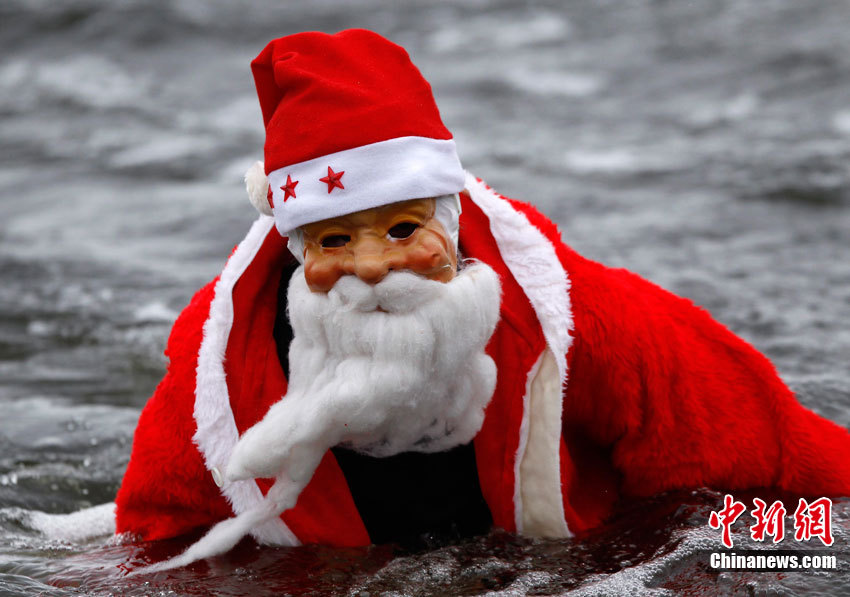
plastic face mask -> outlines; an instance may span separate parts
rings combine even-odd
[[[308,285],[313,292],[328,292],[343,275],[355,275],[365,282],[372,284],[379,282],[391,271],[406,270],[436,281],[447,282],[455,277],[457,258],[453,244],[440,223],[434,216],[435,199],[417,199],[392,204],[314,223],[304,226],[304,273]]]

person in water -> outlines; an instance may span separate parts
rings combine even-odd
[[[771,487],[807,496],[850,495],[850,436],[846,430],[802,407],[765,357],[700,308],[633,274],[585,259],[563,242],[556,226],[528,204],[503,197],[461,167],[451,133],[443,125],[430,88],[402,48],[367,30],[346,30],[335,35],[302,33],[274,40],[251,62],[266,130],[265,160],[245,176],[252,202],[262,212],[219,275],[197,293],[175,323],[168,344],[169,370],[141,414],[127,471],[117,496],[116,529],[149,541],[214,527],[185,562],[225,550],[247,532],[267,544],[320,543],[343,546],[410,540],[428,534],[463,538],[495,527],[530,536],[568,537],[604,523],[619,499],[703,486],[724,490]]]

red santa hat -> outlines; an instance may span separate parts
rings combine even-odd
[[[450,131],[443,125],[430,88],[403,48],[368,30],[348,30],[332,35],[316,32],[300,33],[271,41],[251,64],[266,129],[265,166],[257,164],[245,176],[252,203],[262,212],[274,216],[278,231],[284,235],[302,225],[400,201],[459,193],[463,188],[465,178]]]

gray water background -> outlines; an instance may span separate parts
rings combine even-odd
[[[712,572],[704,550],[719,548],[718,533],[706,527],[707,514],[723,497],[707,490],[652,499],[625,514],[606,531],[580,541],[528,541],[498,533],[462,544],[406,555],[385,548],[261,550],[146,581],[123,579],[117,566],[141,556],[134,547],[55,540],[28,525],[30,511],[63,513],[112,500],[126,465],[137,415],[164,370],[162,351],[171,323],[197,287],[214,276],[255,216],[239,179],[251,163],[262,157],[263,129],[247,63],[274,37],[305,30],[372,29],[405,46],[432,85],[444,120],[455,136],[464,165],[502,193],[534,203],[559,224],[566,242],[588,257],[633,270],[694,301],[768,355],[803,404],[847,427],[850,418],[850,3],[837,0],[558,2],[313,1],[308,3],[202,1],[6,0],[0,4],[0,594],[329,594],[627,594],[848,594],[849,503],[837,502],[834,517],[839,572]],[[745,527],[737,528],[736,543],[749,548]]]

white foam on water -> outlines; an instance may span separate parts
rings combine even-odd
[[[545,590],[546,585],[557,579],[557,576],[549,572],[541,571],[531,571],[520,576],[507,588],[485,593],[485,597],[524,597],[532,591]]]
[[[568,593],[573,597],[582,597],[617,596],[624,595],[657,597],[675,595],[673,591],[651,586],[661,579],[670,578],[670,570],[694,554],[701,551],[717,550],[718,546],[717,532],[709,527],[702,527],[685,529],[681,541],[674,550],[657,558],[633,567],[628,567],[612,574],[592,576],[580,587]],[[675,532],[669,543],[677,541]]]
[[[541,95],[557,95],[571,97],[584,97],[596,94],[605,87],[605,82],[602,77],[586,73],[557,70],[546,71],[536,70],[531,71],[524,67],[511,70],[506,73],[507,80],[515,87],[523,91]]]
[[[833,128],[838,132],[844,135],[850,135],[850,110],[843,110],[834,114],[832,120]]]
[[[148,85],[138,73],[131,74],[117,63],[97,54],[79,54],[45,61],[17,59],[9,62],[0,69],[0,88],[7,98],[6,102],[22,107],[26,102],[41,101],[48,99],[71,101],[80,105],[100,109],[135,106],[146,93]]]
[[[567,167],[574,172],[581,174],[610,173],[629,173],[637,170],[637,156],[630,151],[623,149],[614,149],[605,151],[575,150],[568,152],[565,158]]]
[[[756,115],[763,101],[755,92],[747,91],[736,96],[715,102],[703,99],[699,100],[697,104],[687,105],[687,109],[682,115],[685,122],[692,126],[703,128],[741,121]]]
[[[665,149],[627,148],[603,149],[599,150],[589,149],[577,149],[568,151],[564,157],[564,162],[567,168],[574,173],[586,175],[631,175],[641,173],[661,173],[672,172],[689,167],[693,161],[675,148]]]
[[[175,132],[167,136],[159,136],[123,149],[112,152],[107,160],[110,165],[119,168],[126,168],[155,165],[167,166],[173,162],[191,158],[199,152],[199,148],[207,147],[213,143],[213,139],[209,136],[204,134],[184,133]]]
[[[178,313],[160,301],[155,301],[141,305],[133,311],[133,315],[134,319],[139,322],[148,322],[171,323],[177,318]]]
[[[451,52],[465,47],[492,46],[504,48],[516,48],[567,39],[572,34],[572,27],[569,21],[558,14],[550,12],[539,12],[530,18],[519,21],[504,18],[499,15],[483,14],[472,19],[467,19],[441,27],[431,35],[428,41],[431,48],[439,52]]]
[[[110,502],[68,514],[52,514],[34,510],[28,510],[20,508],[6,508],[0,509],[0,516],[16,521],[30,529],[38,532],[50,540],[74,543],[80,543],[96,538],[109,536],[115,534],[115,503]]]

